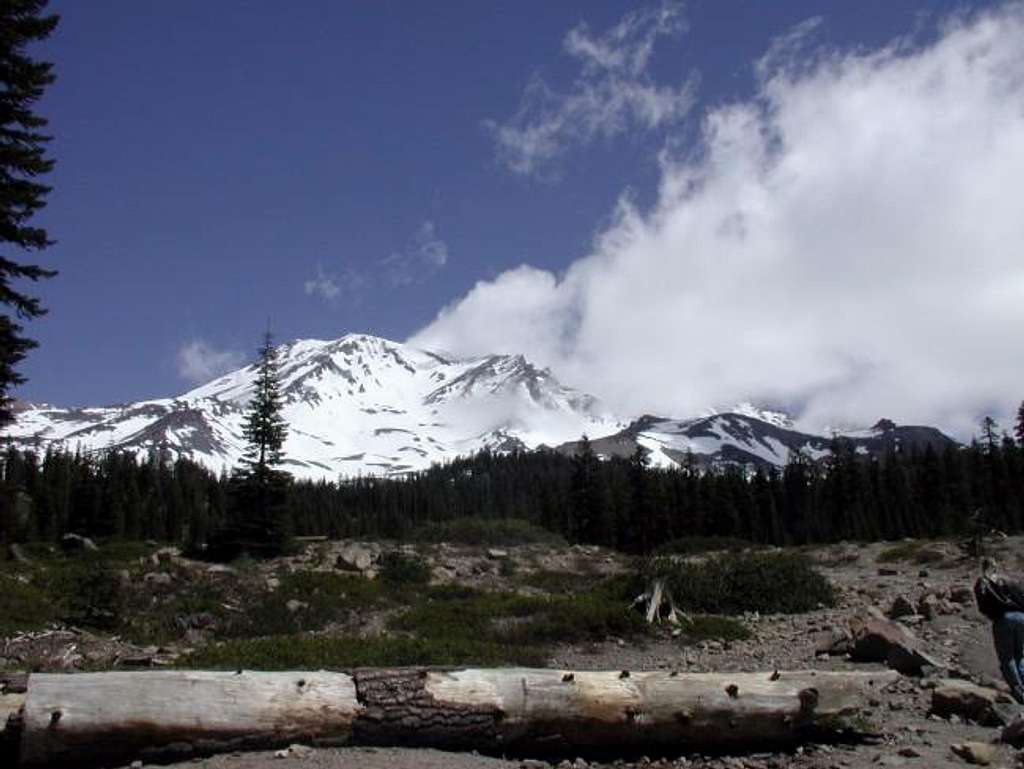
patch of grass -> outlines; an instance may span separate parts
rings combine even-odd
[[[513,625],[505,632],[505,637],[516,642],[531,644],[547,644],[588,640],[600,641],[610,637],[630,638],[642,635],[649,631],[641,614],[630,610],[627,604],[613,600],[603,592],[576,595],[571,598],[559,598],[548,601],[543,611],[530,621]]]
[[[748,639],[751,635],[747,627],[734,618],[717,615],[693,615],[689,622],[685,622],[681,625],[683,642],[693,643],[705,640],[735,641]]]
[[[755,543],[740,538],[720,536],[687,536],[672,540],[658,547],[655,551],[657,555],[695,555],[714,552],[737,552],[758,547]]]
[[[429,566],[420,557],[395,551],[391,551],[383,554],[380,559],[379,579],[391,585],[424,585],[428,583],[431,575]]]
[[[431,599],[417,604],[393,619],[390,624],[393,629],[413,633],[419,638],[452,639],[497,638],[495,622],[503,619],[531,617],[546,609],[549,603],[545,599],[507,594],[467,593],[464,588],[462,594],[454,591],[445,597],[435,592]]]
[[[492,666],[515,665],[539,666],[544,664],[544,654],[533,648],[478,640],[399,638],[363,639],[318,635],[314,636],[286,636],[232,641],[202,648],[179,660],[179,666],[212,669],[304,670],[423,665],[469,665]]]
[[[184,618],[204,614],[213,617],[214,629],[220,630],[226,627],[234,615],[225,608],[225,604],[230,603],[231,597],[224,582],[197,577],[191,580],[187,588],[153,602],[151,593],[147,591],[130,594],[124,609],[121,633],[134,643],[160,645],[179,640],[187,628],[181,624]]]
[[[412,532],[409,539],[414,542],[435,543],[443,542],[458,544],[496,547],[535,544],[566,545],[564,539],[554,533],[521,519],[497,519],[477,517],[469,517],[433,523],[419,527]]]
[[[47,593],[37,585],[25,582],[11,575],[0,575],[0,636],[11,635],[19,631],[40,630],[57,620],[54,606]]]
[[[275,591],[261,590],[247,599],[244,612],[234,613],[227,617],[220,635],[226,638],[249,638],[321,630],[332,622],[346,619],[351,612],[369,609],[385,603],[389,600],[387,586],[378,581],[356,576],[317,572],[295,572],[281,576],[281,584]],[[296,610],[291,610],[288,605],[291,600],[303,604]]]
[[[593,576],[567,571],[541,570],[519,575],[515,580],[517,584],[536,588],[555,595],[564,594],[570,594],[593,588],[594,580]]]
[[[603,640],[609,636],[631,637],[643,634],[648,630],[641,616],[628,608],[628,601],[620,598],[617,583],[614,588],[604,585],[593,591],[572,596],[546,597],[530,597],[511,594],[453,592],[446,597],[419,603],[391,621],[391,629],[412,633],[418,638],[437,641],[454,640],[484,640],[501,645],[542,648],[558,642],[585,640]]]
[[[834,588],[805,555],[793,553],[761,553],[726,554],[703,562],[681,562],[665,558],[654,559],[646,567],[647,577],[664,577],[678,607],[683,610],[707,614],[734,615],[749,611],[764,613],[798,613],[813,610],[819,605],[834,606],[836,597]]]
[[[907,562],[919,565],[934,563],[945,560],[946,556],[942,551],[923,542],[915,541],[905,541],[884,550],[875,558],[877,563]]]

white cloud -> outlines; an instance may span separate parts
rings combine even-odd
[[[222,374],[239,368],[245,364],[246,357],[243,352],[232,350],[217,350],[204,340],[196,339],[182,344],[177,353],[177,364],[179,376],[187,381],[198,384],[207,382]]]
[[[339,275],[326,272],[322,266],[317,266],[316,276],[304,282],[304,290],[307,295],[318,296],[326,302],[333,302],[344,291],[354,294],[367,285],[367,280],[357,271],[347,268]]]
[[[494,135],[500,160],[513,172],[524,175],[543,173],[548,165],[573,144],[587,144],[598,138],[610,139],[629,131],[651,130],[677,122],[693,107],[696,77],[690,76],[677,86],[660,86],[653,82],[647,70],[657,38],[680,33],[685,29],[679,4],[665,1],[660,7],[629,13],[614,27],[600,35],[593,34],[585,23],[573,28],[564,39],[564,51],[579,63],[581,71],[567,93],[558,93],[537,75],[527,86],[516,114],[507,122],[485,121],[485,127]]]
[[[806,30],[776,45],[759,65],[756,98],[711,109],[704,117],[701,151],[680,159],[664,154],[658,203],[642,212],[624,198],[611,225],[597,237],[593,251],[559,276],[525,266],[478,285],[414,337],[415,343],[463,352],[521,351],[624,411],[692,415],[709,405],[749,400],[802,410],[804,425],[866,423],[884,415],[906,423],[929,421],[968,435],[979,413],[1006,413],[1024,397],[1024,366],[1017,338],[1024,325],[1024,213],[1024,4],[1012,3],[992,12],[950,21],[932,43],[914,48],[904,39],[877,51],[809,51]],[[642,68],[647,52],[620,57],[614,44],[594,45],[587,59],[602,70]]]
[[[393,286],[409,285],[421,279],[424,274],[435,272],[445,267],[448,261],[449,253],[447,244],[437,235],[435,223],[430,220],[425,220],[420,225],[412,237],[408,246],[404,251],[393,253],[381,261]]]

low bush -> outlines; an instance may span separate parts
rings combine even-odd
[[[333,622],[347,619],[351,612],[373,608],[388,601],[388,586],[376,580],[368,580],[360,576],[335,574],[322,572],[295,572],[282,575],[280,587],[273,591],[266,590],[250,597],[244,612],[228,616],[220,634],[223,638],[249,638],[321,630]]]
[[[388,638],[364,639],[323,635],[289,636],[230,641],[202,648],[180,659],[179,666],[187,668],[278,670],[341,670],[359,667],[380,667],[422,665],[468,665],[491,666],[518,665],[539,666],[544,664],[544,654],[535,648],[472,639]]]
[[[813,610],[820,605],[831,606],[835,604],[835,590],[826,578],[814,568],[811,561],[801,553],[756,553],[728,554],[698,562],[658,558],[646,565],[647,578],[664,577],[679,609],[700,613],[732,615],[750,611],[765,613],[798,613]]]
[[[897,544],[882,551],[876,558],[877,563],[907,562],[919,565],[934,563],[944,560],[946,556],[942,551],[923,542],[913,541],[908,541]]]
[[[714,552],[737,552],[758,547],[755,543],[740,538],[720,536],[687,536],[672,540],[658,547],[655,552],[659,555],[695,555]]]
[[[529,621],[512,625],[505,633],[506,638],[518,643],[543,645],[562,642],[601,641],[610,637],[629,638],[646,634],[648,628],[642,616],[629,608],[628,604],[614,599],[602,590],[566,598],[549,599],[543,610]]]
[[[518,575],[515,580],[516,584],[532,587],[554,595],[571,594],[592,589],[594,584],[594,576],[568,571],[542,570]]]
[[[55,608],[45,591],[37,585],[9,575],[0,575],[0,636],[8,636],[20,631],[42,630],[57,619]]]
[[[686,643],[693,643],[705,640],[735,641],[747,639],[752,635],[745,625],[733,618],[717,615],[694,615],[681,624],[682,640]]]
[[[431,574],[429,566],[420,557],[396,551],[392,551],[383,554],[380,559],[380,565],[379,576],[382,581],[390,585],[424,585],[429,582]]]
[[[422,525],[410,534],[410,541],[430,543],[444,542],[458,544],[496,547],[535,544],[565,545],[565,540],[558,535],[522,519],[469,517]]]

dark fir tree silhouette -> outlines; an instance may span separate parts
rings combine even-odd
[[[256,382],[243,430],[247,443],[241,465],[231,477],[229,497],[230,508],[228,538],[229,551],[247,552],[253,555],[272,556],[284,550],[288,541],[287,494],[291,476],[279,468],[283,461],[283,446],[287,433],[286,423],[281,415],[282,401],[280,389],[277,355],[269,330],[259,351]]]
[[[985,416],[981,421],[980,425],[982,445],[987,454],[992,455],[995,451],[1000,442],[998,423],[990,416]]]
[[[600,461],[594,452],[588,436],[583,434],[572,460],[571,494],[569,507],[570,519],[567,526],[569,537],[573,542],[603,543],[607,538],[610,525]]]
[[[52,243],[45,229],[30,224],[33,215],[44,206],[50,188],[38,179],[52,169],[53,160],[45,156],[45,145],[51,137],[41,132],[48,122],[32,110],[46,86],[53,82],[52,63],[35,61],[25,51],[31,43],[47,38],[57,25],[58,16],[42,14],[47,0],[1,0],[0,5],[0,303],[4,305],[0,320],[0,427],[13,420],[11,389],[25,381],[15,368],[37,343],[24,336],[20,321],[34,318],[46,313],[38,300],[17,288],[18,281],[52,277],[56,272],[23,262],[25,252],[42,250]]]
[[[1017,413],[1017,417],[1015,427],[1015,436],[1018,446],[1024,449],[1024,401],[1022,401]]]

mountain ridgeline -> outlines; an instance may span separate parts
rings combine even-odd
[[[796,451],[818,462],[829,455],[831,438],[795,430],[782,415],[752,409],[682,420],[647,416],[632,420],[611,413],[594,397],[562,385],[550,371],[536,367],[519,354],[461,358],[364,335],[349,335],[333,341],[297,340],[278,347],[283,411],[289,434],[284,447],[285,467],[294,477],[313,480],[343,477],[401,475],[488,449],[498,452],[550,447],[574,454],[580,435],[588,434],[598,455],[628,457],[640,446],[647,450],[653,466],[669,468],[696,461],[706,468],[731,463],[753,468],[782,467]],[[144,458],[152,454],[190,459],[218,473],[236,467],[244,451],[243,421],[256,379],[256,367],[249,366],[222,376],[177,397],[102,407],[65,408],[31,404],[22,406],[6,436],[13,447],[41,452],[51,449],[100,453],[114,449]],[[883,419],[874,428],[849,435],[856,452],[869,456],[930,446],[940,451],[954,442],[933,427],[901,427]]]

